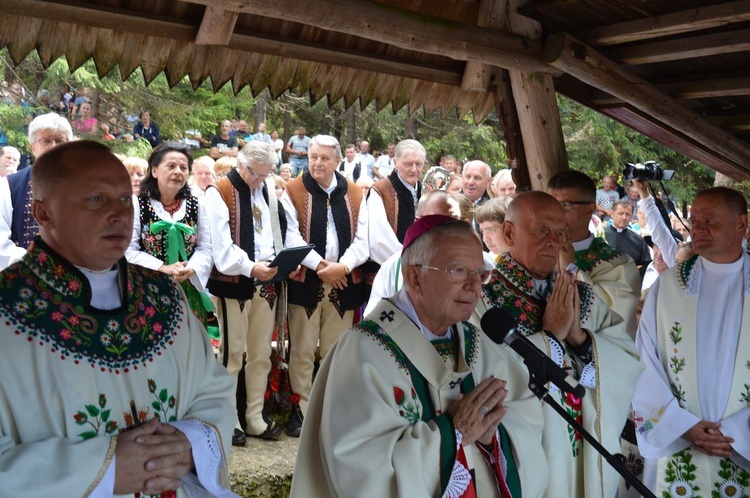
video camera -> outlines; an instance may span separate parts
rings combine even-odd
[[[662,170],[659,162],[651,160],[642,164],[640,163],[633,164],[631,163],[627,163],[623,171],[623,176],[625,180],[639,180],[652,181],[669,180],[673,177],[674,171],[672,170]]]

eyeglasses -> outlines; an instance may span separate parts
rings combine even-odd
[[[255,171],[248,166],[246,168],[254,178],[265,179],[272,175],[273,174],[272,172],[265,174],[256,173]]]
[[[42,145],[45,147],[52,145],[56,146],[68,142],[67,138],[63,138],[65,139],[43,139],[35,140],[34,143],[37,143]]]
[[[594,203],[594,201],[560,201],[561,206],[566,209],[571,207],[575,205],[586,205]]]
[[[463,283],[469,280],[472,276],[476,276],[483,285],[490,281],[491,271],[486,269],[472,270],[462,267],[451,269],[445,269],[427,265],[418,264],[413,266],[444,272],[449,275],[449,279],[456,283]]]

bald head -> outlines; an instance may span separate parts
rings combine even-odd
[[[460,209],[458,201],[452,195],[442,191],[434,191],[421,197],[417,209],[416,216],[421,217],[431,215],[445,215],[460,219]]]
[[[82,140],[61,144],[38,158],[31,172],[33,196],[34,200],[42,200],[55,192],[61,183],[75,180],[88,174],[91,169],[102,167],[106,164],[120,166],[114,170],[128,178],[128,173],[121,161],[117,158],[107,146],[93,141]]]
[[[510,203],[506,212],[505,222],[503,226],[503,234],[509,248],[510,256],[536,278],[545,278],[553,271],[557,264],[559,255],[567,230],[567,224],[563,208],[555,198],[545,192],[533,191],[520,194]]]
[[[545,192],[537,191],[530,191],[517,195],[509,205],[506,212],[506,220],[515,223],[523,223],[532,211],[546,211],[563,214],[563,209],[559,202],[553,197]]]

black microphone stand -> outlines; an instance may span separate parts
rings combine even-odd
[[[531,364],[535,362],[526,362],[529,369],[530,379],[528,386],[535,396],[544,401],[549,405],[603,457],[626,481],[646,498],[657,498],[624,464],[625,457],[621,454],[613,455],[605,448],[580,424],[570,415],[549,395],[549,391],[545,386],[548,381],[544,372],[544,367],[540,368],[536,365]]]

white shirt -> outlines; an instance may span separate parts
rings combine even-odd
[[[261,210],[261,218],[263,230],[259,235],[256,227],[254,238],[255,247],[253,259],[232,240],[229,224],[229,210],[218,189],[212,186],[207,189],[206,195],[211,233],[212,254],[215,267],[221,273],[227,275],[241,275],[250,277],[256,261],[263,261],[272,259],[276,255],[274,250],[270,210],[262,194],[262,185],[253,192],[252,203],[259,199],[258,206]],[[289,244],[294,239],[291,224],[287,222],[287,229],[285,241],[285,247],[297,247]],[[297,240],[297,245],[304,245],[304,241]],[[297,229],[297,239],[300,239],[299,234]]]
[[[363,195],[359,210],[355,237],[339,260],[338,256],[339,250],[337,233],[330,205],[327,211],[328,222],[327,226],[325,258],[321,257],[316,250],[312,250],[302,262],[304,266],[314,271],[323,259],[332,262],[338,262],[353,270],[368,260],[369,248],[367,237],[368,229],[368,211],[365,199]],[[298,214],[286,189],[282,194],[281,201],[286,211],[291,238],[287,236],[287,247],[295,247],[307,244],[299,230]],[[330,196],[337,186],[337,180],[334,174],[330,186],[326,189],[319,185]]]
[[[369,177],[374,178],[373,171],[373,167],[376,161],[374,157],[369,152],[365,154],[359,153],[355,156],[355,161],[362,163],[363,169]]]
[[[676,255],[678,248],[678,244],[672,235],[670,228],[666,226],[663,220],[653,197],[650,195],[639,201],[639,206],[643,211],[646,217],[648,226],[651,231],[652,241],[658,246],[662,253],[662,258],[667,266],[671,267],[676,265]]]
[[[13,210],[9,185],[8,181],[6,177],[0,177],[0,270],[5,269],[13,263],[21,259],[26,253],[26,249],[18,246],[11,240],[11,229],[13,217]]]
[[[367,204],[370,215],[370,221],[368,229],[368,237],[370,249],[370,258],[378,264],[382,264],[394,254],[399,252],[403,246],[397,237],[387,218],[386,212],[382,198],[377,190],[371,189],[367,200]],[[417,191],[416,186],[412,186],[405,182],[399,176],[399,179],[406,188],[411,192],[415,207],[417,200]],[[398,217],[398,212],[394,214]]]
[[[211,237],[208,214],[202,198],[198,198],[198,217],[196,229],[197,240],[194,252],[187,262],[187,267],[191,268],[196,272],[189,279],[199,292],[205,292],[207,282],[213,266],[213,261],[211,255]],[[166,262],[140,249],[141,226],[140,217],[140,208],[138,197],[133,194],[134,212],[134,221],[131,242],[125,253],[127,260],[131,263],[140,265],[157,271]],[[171,216],[159,201],[151,199],[149,201],[157,217],[162,220],[173,221],[182,221],[186,215],[186,199],[182,202],[180,208]]]
[[[394,159],[386,154],[382,154],[377,160],[374,167],[378,169],[378,174],[383,178],[389,176],[395,167]]]

